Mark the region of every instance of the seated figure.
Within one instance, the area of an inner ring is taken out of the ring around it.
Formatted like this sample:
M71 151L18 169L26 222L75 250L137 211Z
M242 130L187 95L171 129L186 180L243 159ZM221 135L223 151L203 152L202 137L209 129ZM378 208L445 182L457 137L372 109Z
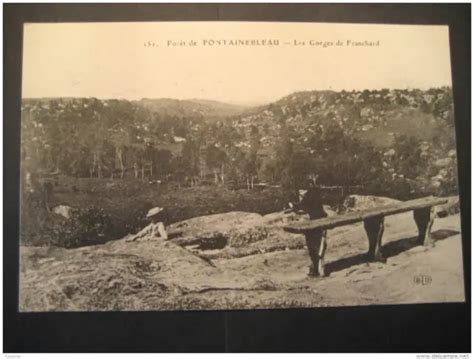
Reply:
M141 239L146 239L150 240L155 239L159 237L167 241L168 235L164 223L164 209L160 207L154 207L147 212L146 218L150 218L151 223L126 241L130 242L135 241Z

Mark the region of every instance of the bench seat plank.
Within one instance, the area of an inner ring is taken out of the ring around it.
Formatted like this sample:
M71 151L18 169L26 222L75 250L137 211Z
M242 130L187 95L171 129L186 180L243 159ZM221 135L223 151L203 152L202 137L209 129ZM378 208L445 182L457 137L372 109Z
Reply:
M320 219L308 221L298 224L289 225L284 227L284 230L291 233L303 234L317 229L322 230L330 229L341 226L356 223L370 218L387 216L401 213L409 211L432 207L438 205L447 203L449 199L443 198L426 197L418 199L412 200L404 202L358 211L332 217L328 217Z

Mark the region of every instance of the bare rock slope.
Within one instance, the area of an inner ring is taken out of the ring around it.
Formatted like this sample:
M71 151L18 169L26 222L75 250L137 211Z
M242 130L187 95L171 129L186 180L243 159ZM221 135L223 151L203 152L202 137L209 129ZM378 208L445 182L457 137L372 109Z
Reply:
M304 215L275 213L264 216L255 213L233 212L195 218L173 225L170 229L171 237L169 241L158 240L126 242L126 238L101 245L72 249L29 247L21 247L20 300L20 311L143 310L268 308L428 302L464 301L464 295L459 215L446 211L446 217L436 219L433 229L434 248L416 246L416 226L410 212L386 218L383 252L388 258L387 263L365 263L363 255L367 249L367 240L362 223L338 228L329 232L327 260L330 277L316 279L306 277L309 261L302 236L285 233L282 228L287 223L306 219Z

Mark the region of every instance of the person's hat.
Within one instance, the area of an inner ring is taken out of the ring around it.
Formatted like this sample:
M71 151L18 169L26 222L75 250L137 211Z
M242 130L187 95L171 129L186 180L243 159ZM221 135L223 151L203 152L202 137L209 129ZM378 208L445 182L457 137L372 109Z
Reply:
M146 218L148 218L152 217L156 215L164 210L164 208L159 207L155 207L151 209L147 212Z

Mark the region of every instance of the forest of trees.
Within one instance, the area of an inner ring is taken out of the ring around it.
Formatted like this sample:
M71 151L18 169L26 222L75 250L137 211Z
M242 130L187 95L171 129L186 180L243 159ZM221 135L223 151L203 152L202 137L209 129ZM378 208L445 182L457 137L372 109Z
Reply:
M292 95L268 106L250 110L244 115L208 120L202 113L190 111L179 116L153 110L152 106L141 106L139 102L120 100L70 99L24 100L22 108L22 168L24 176L40 177L55 174L62 174L75 177L158 179L164 181L174 181L191 186L202 184L245 186L250 190L258 182L278 184L290 188L297 188L309 176L316 176L321 184L346 186L362 184L374 192L389 191L395 184L407 193L434 192L440 187L451 190L456 187L455 155L447 156L455 148L451 89L444 88L425 91L416 90L345 92L305 92ZM430 134L430 139L420 137L414 130L412 136L402 132L396 134L397 127L388 127L398 113L410 117L419 116L427 128L421 135ZM378 146L375 140L388 134L392 137L385 147ZM372 131L379 131L373 142L367 137ZM438 165L444 159L444 166Z

